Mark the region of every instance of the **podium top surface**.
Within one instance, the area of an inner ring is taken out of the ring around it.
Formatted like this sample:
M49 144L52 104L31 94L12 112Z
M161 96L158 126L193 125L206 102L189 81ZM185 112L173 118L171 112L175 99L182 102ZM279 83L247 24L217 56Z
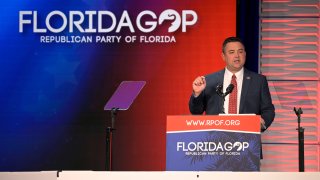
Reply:
M146 83L145 81L123 81L118 87L117 89L109 100L106 104L104 108L104 110L113 110L111 109L116 108L119 110L126 110L130 107L134 100L138 95Z

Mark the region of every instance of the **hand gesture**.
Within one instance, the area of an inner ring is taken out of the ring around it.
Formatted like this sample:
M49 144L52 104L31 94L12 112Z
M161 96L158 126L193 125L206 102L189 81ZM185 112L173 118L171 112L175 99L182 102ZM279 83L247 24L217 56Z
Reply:
M195 97L199 96L204 89L205 89L206 85L206 81L204 76L200 76L196 78L193 82L192 86L193 88L193 92Z

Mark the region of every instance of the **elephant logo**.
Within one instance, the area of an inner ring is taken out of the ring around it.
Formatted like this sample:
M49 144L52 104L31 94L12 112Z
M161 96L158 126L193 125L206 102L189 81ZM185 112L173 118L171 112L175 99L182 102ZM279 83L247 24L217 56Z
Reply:
M180 26L181 22L181 18L177 11L170 9L164 11L160 14L159 19L159 24L161 25L164 21L169 20L174 21L171 24L171 25L168 30L168 32L175 32Z
M235 142L233 146L233 148L238 147L237 150L238 151L240 151L242 148L242 144L239 142Z

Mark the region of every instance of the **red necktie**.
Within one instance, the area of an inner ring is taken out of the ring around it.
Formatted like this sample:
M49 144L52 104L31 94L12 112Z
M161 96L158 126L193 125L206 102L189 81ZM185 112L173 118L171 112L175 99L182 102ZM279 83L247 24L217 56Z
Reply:
M229 98L229 114L237 114L237 87L236 76L233 74L231 81L231 82L234 86L234 88L232 92L230 93Z

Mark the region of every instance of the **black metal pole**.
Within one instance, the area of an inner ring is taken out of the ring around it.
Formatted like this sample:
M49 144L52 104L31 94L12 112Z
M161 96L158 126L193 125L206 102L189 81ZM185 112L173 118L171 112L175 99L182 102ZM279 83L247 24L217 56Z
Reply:
M114 127L116 115L118 110L118 108L112 108L111 113L111 127L107 127L106 138L106 170L108 171L112 171L112 159L113 161L112 156L112 148L113 136L113 132L115 129Z
M112 129L113 128L109 127L107 129L106 145L106 169L107 171L111 171L112 169Z
M294 106L294 112L296 113L298 122L298 128L296 129L298 132L298 140L299 146L298 150L299 154L299 172L303 172L305 171L304 160L304 128L300 126L301 118L301 114L303 114L303 112L301 108L297 109Z
M305 171L304 162L304 128L300 127L298 130L299 146L299 172L303 172Z

